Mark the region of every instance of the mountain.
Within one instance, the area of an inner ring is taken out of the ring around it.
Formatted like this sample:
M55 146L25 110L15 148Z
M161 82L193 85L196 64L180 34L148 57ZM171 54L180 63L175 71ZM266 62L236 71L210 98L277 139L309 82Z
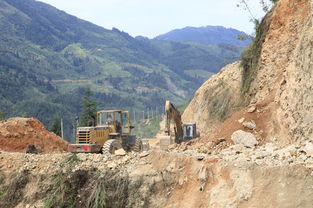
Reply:
M158 36L153 39L160 40L180 41L187 42L193 42L203 44L225 44L237 46L244 47L248 46L251 42L250 36L243 32L231 28L227 28L220 26L208 26L204 27L187 27L180 29L176 29L164 34ZM238 37L240 34L248 38L245 40L239 40Z
M0 92L0 111L5 112L5 117L16 116L31 116L39 118L45 125L50 126L56 113L62 115L65 124L66 138L70 137L75 117L81 112L82 98L87 87L91 88L97 101L99 109L118 108L140 111L150 108L162 111L165 99L171 99L174 103L181 104L190 99L195 90L212 74L217 72L225 65L238 59L242 47L225 44L206 45L195 43L188 43L134 38L126 33L115 28L108 30L68 14L44 3L32 0L0 0Z

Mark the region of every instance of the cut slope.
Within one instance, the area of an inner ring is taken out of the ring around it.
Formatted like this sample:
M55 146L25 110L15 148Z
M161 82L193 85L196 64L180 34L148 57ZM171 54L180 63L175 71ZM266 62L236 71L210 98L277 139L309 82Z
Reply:
M41 122L34 118L12 118L0 122L0 149L5 151L16 152L25 152L28 145L33 144L41 153L50 153L63 152L66 150L68 143L58 136L51 132L47 131Z
M261 102L271 96L271 102L275 103L277 109L272 114L271 119L273 122L272 134L279 138L279 142L285 144L312 138L313 134L313 95L312 91L313 85L312 79L313 75L312 66L312 52L313 48L312 43L312 25L313 15L312 6L313 2L309 0L296 1L290 0L280 0L273 13L270 27L262 47L260 61L252 87L249 93L255 102Z
M231 84L217 91L217 80L229 77L234 73L234 68L229 66L225 67L221 72L207 81L198 91L183 115L184 121L192 122L196 122L201 132L205 133L200 141L205 142L219 138L222 138L229 142L230 137L233 132L239 129L244 129L250 131L237 121L245 116L248 121L253 120L256 124L257 128L252 131L262 144L270 141L283 146L292 143L305 141L312 138L313 134L313 84L312 79L313 75L312 40L312 25L313 15L312 6L313 2L308 0L297 1L289 0L280 0L270 14L265 17L260 26L261 38L257 38L260 53L255 68L245 68L245 73L241 76L241 81L233 82L229 79L226 80ZM227 120L217 120L215 116L209 113L212 106L219 112L230 112ZM247 82L247 73L250 77L248 81L251 82L250 88L245 94L241 94L240 89L241 84ZM245 113L252 105L257 107L253 113ZM232 87L235 89L230 93L225 95L225 90ZM240 108L234 109L234 99L238 103ZM218 102L214 106L216 99L226 102Z

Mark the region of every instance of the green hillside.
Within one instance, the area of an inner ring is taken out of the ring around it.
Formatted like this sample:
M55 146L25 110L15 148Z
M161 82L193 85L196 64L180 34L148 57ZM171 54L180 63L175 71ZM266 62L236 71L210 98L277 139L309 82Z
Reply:
M187 27L180 29L176 29L164 34L155 37L155 39L160 40L168 40L175 41L192 42L204 44L215 44L219 43L239 46L244 47L248 46L251 42L251 38L249 38L249 35L241 31L231 28L226 28L222 26L205 26L203 27ZM244 40L240 40L236 37L243 36L248 37Z
M218 72L221 67L238 59L241 48L225 44L206 45L134 38L117 29L108 30L77 18L46 4L32 0L0 0L0 111L4 112L6 117L15 116L35 116L49 126L56 114L60 114L64 120L67 139L71 137L73 121L81 110L82 99L86 86L91 88L97 101L99 108L120 108L134 110L143 110L149 108L162 108L166 99L170 99L177 105L186 102L200 85L213 73Z

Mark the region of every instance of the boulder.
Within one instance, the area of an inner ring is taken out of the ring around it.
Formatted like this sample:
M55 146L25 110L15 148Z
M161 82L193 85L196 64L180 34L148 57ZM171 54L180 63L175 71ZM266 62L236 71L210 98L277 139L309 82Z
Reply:
M232 134L231 139L234 143L235 144L241 144L246 147L252 148L258 144L258 141L257 141L255 136L252 134L251 133L240 130L237 130Z

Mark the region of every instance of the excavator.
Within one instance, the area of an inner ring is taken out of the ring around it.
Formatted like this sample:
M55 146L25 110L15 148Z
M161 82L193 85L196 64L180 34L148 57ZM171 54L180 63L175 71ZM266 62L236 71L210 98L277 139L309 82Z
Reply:
M78 153L97 153L114 154L116 150L122 148L126 151L130 151L141 152L143 149L143 144L142 140L138 138L134 135L131 135L131 131L134 127L131 125L129 113L128 111L120 110L103 110L97 112L97 116L96 125L87 127L78 127L76 135L76 144L71 144L67 147L69 152Z
M164 150L166 150L170 144L176 143L178 144L184 141L187 141L197 137L196 123L182 123L181 117L180 113L168 99L165 104L165 135L167 136L161 136L160 139L160 148ZM172 130L171 126L173 120L173 130Z

